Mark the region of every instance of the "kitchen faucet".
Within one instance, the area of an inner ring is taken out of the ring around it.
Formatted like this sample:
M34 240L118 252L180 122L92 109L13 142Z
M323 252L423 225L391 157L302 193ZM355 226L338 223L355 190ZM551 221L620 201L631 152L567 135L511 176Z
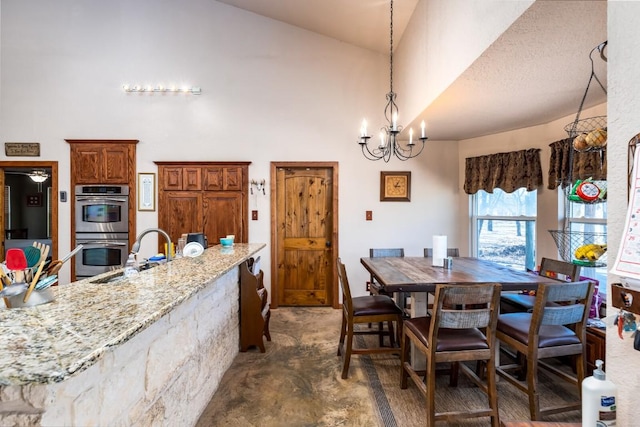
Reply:
M140 248L140 244L143 237L147 234L151 232L155 232L164 236L167 242L167 252L166 257L168 262L172 260L171 251L171 239L169 235L164 230L157 228L150 228L141 232L136 239L131 249L131 253L137 254Z

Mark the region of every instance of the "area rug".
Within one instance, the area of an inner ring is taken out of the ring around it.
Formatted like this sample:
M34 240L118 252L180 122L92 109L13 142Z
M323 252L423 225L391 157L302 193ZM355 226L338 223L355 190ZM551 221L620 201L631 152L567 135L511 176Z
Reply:
M279 308L272 311L271 326L272 343L267 341L265 354L254 348L237 356L198 422L199 427L227 426L302 427L310 426L399 427L424 426L426 413L423 394L410 381L408 389L400 389L400 359L394 355L360 355L352 357L348 380L341 379L342 359L336 355L342 311L328 308ZM436 407L438 411L485 405L486 399L483 393L461 374L458 387L448 387L448 375L438 375L437 382ZM502 379L498 384L500 420L529 420L527 396ZM556 382L542 374L543 401L547 403L575 395L562 381ZM580 411L574 411L547 417L547 421L581 422ZM488 417L455 424L440 423L451 426L489 426ZM358 346L374 345L377 336L360 337L355 338Z
M381 423L384 427L407 426L424 426L426 414L425 398L410 379L406 390L400 388L401 367L399 357L392 355L371 355L360 357L359 365L365 371ZM460 373L458 387L449 387L449 375L440 372L436 379L436 390L435 403L437 412L463 410L470 408L487 408L487 396L468 379ZM528 400L526 395L504 379L498 378L498 404L501 421L521 421L530 419ZM577 393L576 388L540 370L541 405L554 405L562 402L575 400ZM581 422L581 411L571 411L546 417L544 421L571 422ZM457 426L490 426L490 419L486 417L466 420L456 423L440 423L440 425ZM376 345L376 337L359 337L361 344ZM558 361L556 365L570 371L569 366L564 366Z

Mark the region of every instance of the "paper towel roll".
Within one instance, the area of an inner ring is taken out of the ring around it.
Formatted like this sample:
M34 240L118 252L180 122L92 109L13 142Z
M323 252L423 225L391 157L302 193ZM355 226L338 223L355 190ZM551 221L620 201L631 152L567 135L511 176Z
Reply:
M447 257L447 235L434 235L432 244L433 248L433 252L432 265L435 266L442 267L444 259Z

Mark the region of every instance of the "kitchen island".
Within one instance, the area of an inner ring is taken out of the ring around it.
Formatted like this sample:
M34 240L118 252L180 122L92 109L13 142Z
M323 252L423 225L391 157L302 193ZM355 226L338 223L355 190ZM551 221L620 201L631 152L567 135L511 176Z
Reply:
M0 309L0 323L3 329L0 339L0 425L88 426L93 425L193 425L214 393L222 376L239 351L239 265L263 248L265 244L235 244L233 248L210 247L200 257L179 259L143 272L131 278L113 280L114 272L53 288L55 302L27 308Z

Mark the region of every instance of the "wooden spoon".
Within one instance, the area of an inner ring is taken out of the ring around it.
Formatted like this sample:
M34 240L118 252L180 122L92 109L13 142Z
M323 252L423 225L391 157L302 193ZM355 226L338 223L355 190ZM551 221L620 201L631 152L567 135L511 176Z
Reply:
M10 280L6 275L3 268L0 267L0 290L1 292L4 288L5 282L6 284L5 279L10 285ZM4 302L7 308L11 308L11 305L9 300L5 296L4 301Z

